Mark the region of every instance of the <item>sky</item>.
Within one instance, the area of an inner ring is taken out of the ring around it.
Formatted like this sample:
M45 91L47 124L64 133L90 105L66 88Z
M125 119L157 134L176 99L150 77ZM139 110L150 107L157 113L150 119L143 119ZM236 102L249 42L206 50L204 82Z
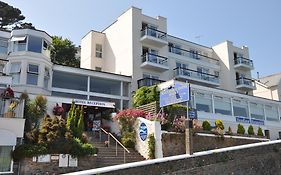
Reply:
M250 57L253 60L255 69L252 72L252 76L256 79L258 71L261 77L281 72L281 57L278 51L281 51L281 0L78 0L50 0L46 1L40 0L3 0L8 4L20 9L25 17L27 22L31 22L38 29L43 30L51 35L55 35L70 39L78 46L83 36L91 30L101 31L117 19L121 14L132 6L141 8L144 14L153 17L162 16L167 18L167 25L168 34L211 47L226 40L232 41L236 47L248 46Z

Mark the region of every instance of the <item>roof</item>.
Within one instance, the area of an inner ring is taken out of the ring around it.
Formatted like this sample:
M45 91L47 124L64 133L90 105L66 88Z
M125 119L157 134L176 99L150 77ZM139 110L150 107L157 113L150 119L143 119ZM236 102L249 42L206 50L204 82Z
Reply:
M260 82L268 86L269 87L275 86L279 84L281 79L281 72L279 73L273 74L268 76L262 77L258 79Z

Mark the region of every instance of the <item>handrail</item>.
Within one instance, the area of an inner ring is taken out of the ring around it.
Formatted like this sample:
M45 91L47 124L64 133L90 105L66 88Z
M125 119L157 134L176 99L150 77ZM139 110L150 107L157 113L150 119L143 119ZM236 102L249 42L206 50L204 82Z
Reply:
M112 133L108 132L102 128L100 128L100 140L101 138L101 131L102 131L106 134L108 135L108 148L110 145L110 137L111 137L115 140L116 144L115 147L116 145L116 156L118 155L117 144L117 143L123 148L124 152L124 163L126 163L126 156L125 151L128 153L130 153L130 151L116 138Z

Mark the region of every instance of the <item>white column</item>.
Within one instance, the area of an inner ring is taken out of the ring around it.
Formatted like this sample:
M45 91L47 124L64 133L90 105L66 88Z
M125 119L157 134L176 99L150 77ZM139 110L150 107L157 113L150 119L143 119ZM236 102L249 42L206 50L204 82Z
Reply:
M214 98L214 95L212 94L211 93L212 106L212 113L215 113Z
M89 96L90 90L90 76L88 76L87 79L87 100L91 99L90 98L90 94Z
M120 95L121 95L120 102L120 110L123 110L123 81L121 81L120 86L120 92L121 90Z
M263 103L263 108L264 116L264 120L266 120L266 114L265 109L265 105Z
M234 115L233 102L233 98L230 98L231 107L231 111L233 117Z
M247 102L249 115L250 120L251 118L251 113L250 106L250 102L248 100Z

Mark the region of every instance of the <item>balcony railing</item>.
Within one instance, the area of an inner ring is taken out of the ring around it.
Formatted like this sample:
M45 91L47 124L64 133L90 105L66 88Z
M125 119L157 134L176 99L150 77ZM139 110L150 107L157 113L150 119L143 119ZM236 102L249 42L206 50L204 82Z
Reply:
M136 82L138 83L138 88L145 86L151 86L159 84L165 81L157 79L152 78L148 78L148 77L146 78L140 79Z
M24 100L21 100L16 98L12 98L10 99L0 99L0 117L11 118L23 118L24 108Z
M187 57L192 59L199 60L213 64L219 65L219 60L203 55L196 53L180 48L174 47L170 45L169 48L169 52L179 55Z
M161 65L168 66L167 59L168 61L168 58L154 54L150 53L145 53L147 54L142 55L142 60L143 64L145 62L149 62Z
M240 86L243 85L241 86L245 85L243 86L253 87L254 89L255 85L255 81L252 79L246 78L244 77L240 77L242 78L236 79L236 82L237 86Z
M253 68L253 61L252 60L241 57L236 58L234 59L234 63L235 65L239 65L239 64L248 66Z
M167 35L166 33L152 28L146 27L145 28L141 30L141 37L146 36L144 35L153 37L164 40L166 41L167 39Z
M178 67L174 69L175 75L178 76L190 77L195 79L207 81L218 84L219 82L219 77L215 75L210 74L197 71L189 69Z

